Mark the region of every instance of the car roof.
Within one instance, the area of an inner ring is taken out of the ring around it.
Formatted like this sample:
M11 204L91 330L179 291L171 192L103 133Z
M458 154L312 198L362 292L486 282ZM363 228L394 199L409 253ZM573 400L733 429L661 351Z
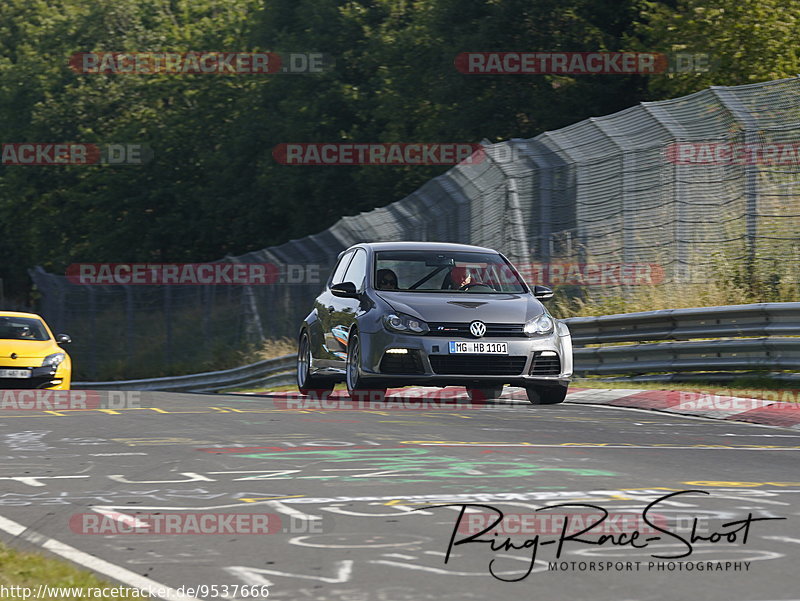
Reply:
M480 252L499 253L495 250L490 248L464 244L420 241L396 241L392 242L383 242L361 243L353 246L356 247L364 247L376 251L407 250L436 251L451 252Z
M33 318L37 319L42 320L41 316L31 313L24 312L6 311L0 311L0 317L14 317Z

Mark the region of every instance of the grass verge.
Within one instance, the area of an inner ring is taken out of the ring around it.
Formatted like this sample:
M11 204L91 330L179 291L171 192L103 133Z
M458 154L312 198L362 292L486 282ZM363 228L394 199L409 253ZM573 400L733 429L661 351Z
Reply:
M0 586L9 587L26 587L31 590L28 599L32 599L40 585L62 589L58 595L52 589L41 598L62 601L87 601L99 598L94 592L101 589L110 595L114 589L120 590L127 587L100 579L89 571L80 569L65 561L48 557L34 552L18 551L0 543ZM130 589L115 596L103 596L102 598L109 601L128 601L135 598ZM9 599L25 599L26 593L19 591L15 597L13 589ZM73 589L72 594L63 588Z

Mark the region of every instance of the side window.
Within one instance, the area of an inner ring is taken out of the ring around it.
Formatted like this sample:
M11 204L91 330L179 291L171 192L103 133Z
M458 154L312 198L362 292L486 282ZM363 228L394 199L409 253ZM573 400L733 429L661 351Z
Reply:
M345 282L353 282L358 290L360 291L364 289L367 265L367 256L365 251L361 249L357 249L343 280Z
M351 252L344 254L336 267L331 278L330 284L332 285L344 282L344 275L348 265L353 255L353 252Z

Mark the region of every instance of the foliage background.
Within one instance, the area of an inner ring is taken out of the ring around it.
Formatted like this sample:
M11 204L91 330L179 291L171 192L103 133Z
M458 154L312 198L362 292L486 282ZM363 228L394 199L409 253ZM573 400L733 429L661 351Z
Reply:
M271 148L282 142L390 141L471 142L525 137L626 108L640 101L674 97L715 85L736 85L800 74L796 43L800 36L800 0L701 0L650 2L638 0L351 0L129 0L122 4L89 0L5 0L0 6L0 142L47 142L143 143L152 146L155 159L143 166L46 167L0 166L0 273L7 297L30 301L30 282L25 269L38 264L55 273L74 262L204 261L258 249L317 232L345 216L401 199L447 167L291 167L275 163ZM718 61L711 73L678 75L519 76L461 75L452 64L459 51L524 50L552 51L631 50L708 52ZM192 50L323 52L336 58L335 69L317 75L79 75L67 68L71 54L88 51L188 51Z

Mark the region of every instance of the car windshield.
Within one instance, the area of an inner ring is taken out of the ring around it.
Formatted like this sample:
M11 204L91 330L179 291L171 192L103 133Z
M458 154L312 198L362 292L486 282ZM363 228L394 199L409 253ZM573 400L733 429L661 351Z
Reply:
M527 292L527 288L504 258L498 254L473 252L409 251L380 251L376 253L374 279L376 290L394 290L406 292L459 292L480 294L521 293Z
M40 320L33 318L1 316L0 319L0 339L13 340L25 340L46 341L50 338L44 326Z

